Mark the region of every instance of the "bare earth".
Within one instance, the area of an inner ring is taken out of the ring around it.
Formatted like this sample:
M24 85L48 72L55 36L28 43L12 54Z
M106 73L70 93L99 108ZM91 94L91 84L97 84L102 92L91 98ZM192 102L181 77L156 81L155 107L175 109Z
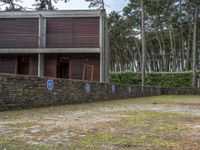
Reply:
M200 149L200 96L160 96L158 97L152 97L123 100L104 102L75 105L68 105L64 106L43 108L4 112L0 112L0 150L5 148L5 150L14 149L25 149L30 146L28 149L94 149L178 149ZM21 147L14 146L12 145L21 145Z

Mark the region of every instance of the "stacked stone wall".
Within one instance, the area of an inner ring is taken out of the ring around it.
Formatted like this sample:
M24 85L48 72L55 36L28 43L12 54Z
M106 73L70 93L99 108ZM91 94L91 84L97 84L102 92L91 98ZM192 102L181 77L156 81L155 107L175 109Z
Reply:
M54 78L42 78L38 77L30 76L16 75L4 74L0 74L0 111L18 109L31 108L48 106L52 106L70 104L74 104L90 102L102 101L118 99L134 98L139 97L161 95L161 89L154 87L143 87L145 88L137 87L133 87L129 85L123 85L115 84L84 81L70 80ZM54 86L50 91L47 87L47 83L49 79L53 80Z

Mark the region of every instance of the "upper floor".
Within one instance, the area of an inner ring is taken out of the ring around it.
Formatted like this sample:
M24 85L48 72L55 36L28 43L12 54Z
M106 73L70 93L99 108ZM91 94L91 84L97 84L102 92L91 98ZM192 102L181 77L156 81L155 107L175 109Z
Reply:
M105 34L104 29L105 24L103 23L106 15L104 10L71 10L69 11L52 11L18 12L1 12L0 17L0 49L1 53L8 52L12 53L16 52L20 52L24 50L32 53L38 49L43 53L51 51L54 53L57 52L66 52L67 49L69 52L77 50L77 52L85 50L86 53L91 52L99 52L102 46L103 42L102 35Z

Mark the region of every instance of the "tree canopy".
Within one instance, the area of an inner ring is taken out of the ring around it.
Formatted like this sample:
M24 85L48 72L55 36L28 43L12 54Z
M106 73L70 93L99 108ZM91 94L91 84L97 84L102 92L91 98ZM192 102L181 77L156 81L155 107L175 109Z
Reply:
M146 62L147 60L146 69L148 71L183 71L192 70L193 62L194 64L192 54L196 53L196 65L195 69L200 69L200 29L199 31L200 25L200 13L199 15L200 2L196 0L144 0L145 22L145 29L146 51ZM128 4L123 10L123 14L120 15L113 11L109 16L109 25L111 52L111 65L112 71L122 71L131 70L137 72L141 71L141 10L141 0L129 0ZM196 22L196 30L193 29ZM197 36L193 37L195 33Z
M33 5L34 8L33 9L42 11L43 10L52 10L57 9L53 6L53 2L56 3L61 2L59 1L64 1L65 3L69 1L70 0L35 0L36 4ZM19 2L23 3L22 2L21 0L0 0L1 3L4 3L1 5L6 5L6 7L5 11L18 11L24 10L28 9L23 7L17 2ZM90 8L103 9L105 8L105 5L104 0L86 0L84 1L89 2L89 6L88 7Z

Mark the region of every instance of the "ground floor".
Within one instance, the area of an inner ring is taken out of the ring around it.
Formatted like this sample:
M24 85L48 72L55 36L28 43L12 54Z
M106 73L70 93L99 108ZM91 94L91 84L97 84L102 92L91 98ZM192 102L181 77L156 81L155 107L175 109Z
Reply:
M0 73L22 74L27 75L34 75L52 77L71 79L84 80L96 81L100 81L101 75L102 74L100 70L100 54L96 53L88 54L83 53L85 54L1 54L0 59Z

